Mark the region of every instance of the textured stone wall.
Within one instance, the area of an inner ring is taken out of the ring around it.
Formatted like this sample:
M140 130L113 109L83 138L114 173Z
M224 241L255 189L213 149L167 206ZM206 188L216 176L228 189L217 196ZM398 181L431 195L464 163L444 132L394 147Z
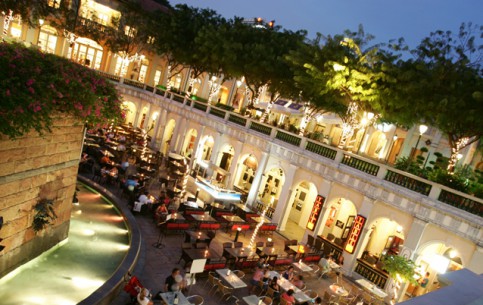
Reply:
M83 125L71 118L58 117L55 121L52 133L41 136L34 132L16 140L11 140L0 134L0 214L4 219L4 225L0 232L1 244L6 247L0 254L0 277L22 264L30 260L59 243L67 237L69 226L71 209L81 148L83 133ZM35 213L34 207L40 199L54 199L54 208L57 218L45 229L36 233L33 229L32 225Z

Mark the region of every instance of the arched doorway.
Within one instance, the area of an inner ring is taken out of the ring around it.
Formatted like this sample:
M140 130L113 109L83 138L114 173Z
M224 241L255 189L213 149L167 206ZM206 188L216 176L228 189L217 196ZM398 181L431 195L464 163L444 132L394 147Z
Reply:
M417 296L439 289L440 285L438 279L438 275L453 271L459 270L465 267L464 266L460 252L452 246L439 241L432 241L434 242L429 242L424 245L417 251L419 255L417 257L415 261L417 266L417 277L424 277L428 272L428 285L424 288L419 286L409 285L404 295L407 297Z
M201 153L200 160L204 161L209 162L211 158L212 152L214 145L214 140L212 136L207 136L203 139L202 144L202 149Z
M142 109L141 114L141 119L138 127L142 129L147 129L148 125L149 118L147 116L148 111L148 107L146 106L145 105ZM146 128L143 127L147 126L146 127Z
M270 218L278 205L279 196L284 185L285 179L284 171L280 168L272 168L263 175L258 194L257 206L257 210L262 210L266 207L269 207L266 214Z
M315 185L308 181L304 180L297 184L293 189L292 195L290 199L290 209L286 211L289 215L285 227L285 232L290 231L290 239L302 240L304 235L306 226L315 200L317 195L317 189Z
M258 165L258 161L254 155L250 154L243 159L243 161L239 167L238 173L236 175L235 182L234 184L237 189L247 194L252 185Z
M384 147L385 147L388 140L387 139L385 133L378 130L374 132L369 140L367 145L367 149L365 149L366 155L373 158L384 159L385 155L384 154Z
M69 47L68 57L77 62L88 67L98 70L100 67L103 54L103 50L101 46L96 42L90 39L83 37L79 37L76 41L70 49Z
M42 51L47 53L54 54L55 54L56 51L58 34L56 29L48 25L43 25L45 26L42 26L39 34L38 45Z
M213 168L214 170L214 177L217 182L223 185L225 185L227 181L230 174L230 169L233 158L235 151L232 145L226 144L222 148L218 157L219 160Z
M187 133L184 140L182 149L182 153L186 158L191 159L194 150L194 146L196 141L197 135L197 130L195 129L190 129Z
M135 103L128 101L124 101L122 104L123 110L125 114L125 118L124 122L127 124L134 124L134 123L136 112L137 107L136 107Z
M354 204L350 200L343 198L338 198L333 200L329 206L326 213L326 218L321 234L324 238L340 247L342 247L344 243L348 236L350 229L357 214L357 210Z
M208 135L201 139L199 148L196 155L196 164L194 170L195 176L200 176L205 178L212 172L209 172L210 161L214 144L214 140L212 136Z
M147 132L150 137L154 136L155 129L156 123L159 117L159 113L158 111L154 111L156 112L152 113L150 120L146 126Z

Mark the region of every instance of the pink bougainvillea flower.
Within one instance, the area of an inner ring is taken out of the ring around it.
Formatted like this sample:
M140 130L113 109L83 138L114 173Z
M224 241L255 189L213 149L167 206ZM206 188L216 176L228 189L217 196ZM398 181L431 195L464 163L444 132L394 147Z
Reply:
M26 85L28 86L32 86L35 82L35 80L33 79L29 79L28 81L27 79Z
M5 94L7 95L5 96L10 96L11 94L10 90L8 89L7 89Z

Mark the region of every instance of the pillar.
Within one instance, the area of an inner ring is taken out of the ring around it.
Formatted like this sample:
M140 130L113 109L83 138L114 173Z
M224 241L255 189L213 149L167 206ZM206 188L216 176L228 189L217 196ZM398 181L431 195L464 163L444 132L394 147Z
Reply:
M160 129L161 126L165 127L163 126L167 123L166 122L167 111L163 109L159 109L160 112L155 125L154 132L152 137L150 146L153 147L157 146L158 141L158 136ZM163 120L163 125L161 123Z
M272 220L274 223L278 223L278 229L282 232L285 228L286 222L288 218L291 205L289 204L289 200L292 194L292 187L295 174L298 166L290 163L288 170L285 174L285 179L279 198L277 206L273 215Z
M230 166L229 173L230 171L230 176L228 182L227 188L232 189L233 189L236 174L238 170L240 161L240 155L243 148L243 142L237 141L236 142L234 148L234 153L233 160Z
M188 127L188 123L186 118L183 118L179 127L180 128L176 128L178 132L173 137L172 143L174 144L174 150L178 153L180 153L182 148Z
M254 206L257 198L258 193L262 179L262 176L265 171L269 156L269 152L262 152L262 157L256 172L248 195L246 204L250 206Z
M140 126L140 128L141 128L147 131L147 130L149 127L149 123L151 119L152 105L152 104L150 101L148 104L148 109L146 113L146 118L145 118L143 126Z

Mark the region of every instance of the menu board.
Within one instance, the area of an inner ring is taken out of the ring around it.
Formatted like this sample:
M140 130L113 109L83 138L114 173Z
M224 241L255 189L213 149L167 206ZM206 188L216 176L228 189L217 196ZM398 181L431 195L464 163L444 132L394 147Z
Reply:
M314 231L316 224L318 220L326 198L318 194L315 201L310 215L308 221L306 228L312 231Z
M358 214L354 220L353 225L346 241L345 247L344 248L347 252L352 254L354 251L359 240L363 228L366 221L366 217L359 215Z

